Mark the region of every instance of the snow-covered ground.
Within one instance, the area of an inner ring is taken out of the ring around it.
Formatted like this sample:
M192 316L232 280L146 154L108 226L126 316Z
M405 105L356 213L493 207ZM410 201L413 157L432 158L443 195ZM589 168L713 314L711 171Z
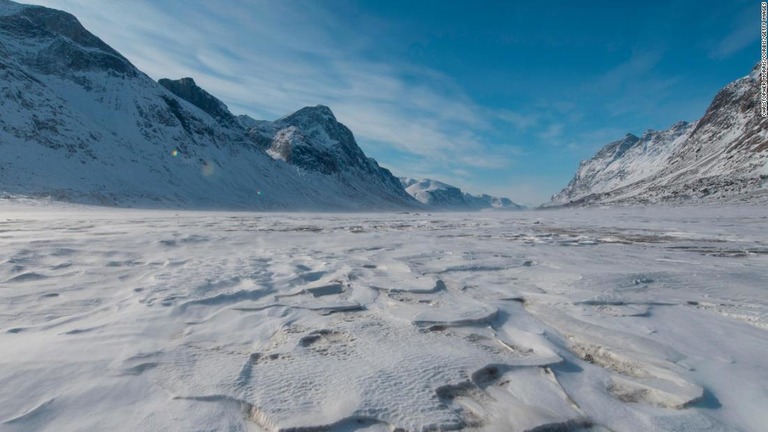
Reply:
M768 216L764 207L593 209L467 214L286 214L123 210L1 200L0 205L0 431L139 430L210 431L313 430L349 431L422 430L763 431L768 421Z

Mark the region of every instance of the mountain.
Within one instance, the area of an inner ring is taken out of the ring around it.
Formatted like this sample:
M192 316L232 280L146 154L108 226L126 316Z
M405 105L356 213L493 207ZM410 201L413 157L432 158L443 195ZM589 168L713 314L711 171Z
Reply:
M563 203L577 200L595 194L606 193L626 185L632 184L659 172L664 166L663 161L671 156L683 140L687 139L695 125L684 122L677 122L669 129L662 131L647 130L640 138L629 133L622 139L608 144L589 160L581 162L576 174L567 186L552 198L554 202Z
M608 144L589 160L581 163L574 177L564 189L553 197L549 205L635 204L763 200L768 198L768 118L761 117L759 111L759 91L760 73L758 65L746 76L729 84L719 91L701 119L693 123L678 122L665 131L648 131L640 137L629 134L621 140Z
M219 122L229 125L237 124L242 127L238 121L225 104L209 93L197 85L191 77L187 77L176 80L172 80L165 78L159 80L158 83L180 98L185 100L208 114Z
M485 194L479 195L473 195L463 192L458 188L436 180L426 179L417 180L406 177L401 177L400 182L407 192L417 200L430 208L441 210L466 210L497 209L505 209L518 210L524 207L513 202L507 198L493 197Z
M288 163L308 172L320 173L337 177L347 184L363 190L373 187L395 196L406 196L398 179L392 175L390 171L380 167L375 160L366 156L356 143L352 132L345 126L338 122L331 110L327 106L320 105L313 107L306 107L294 113L272 122L241 119L241 123L248 126L248 136L273 159Z
M0 192L12 195L49 196L60 200L126 206L322 210L355 210L417 208L422 206L403 190L396 178L362 153L349 129L338 123L328 107L306 108L272 123L235 117L222 102L201 88L190 78L155 82L108 45L82 27L74 16L57 10L0 0Z

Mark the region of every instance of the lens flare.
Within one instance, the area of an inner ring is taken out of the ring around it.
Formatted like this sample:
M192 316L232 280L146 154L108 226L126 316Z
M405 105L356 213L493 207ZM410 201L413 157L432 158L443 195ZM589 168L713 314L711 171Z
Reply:
M171 151L171 155L174 157L178 156L179 152L177 149L174 149Z
M211 162L205 161L202 166L202 174L206 177L213 175L214 171L214 166Z

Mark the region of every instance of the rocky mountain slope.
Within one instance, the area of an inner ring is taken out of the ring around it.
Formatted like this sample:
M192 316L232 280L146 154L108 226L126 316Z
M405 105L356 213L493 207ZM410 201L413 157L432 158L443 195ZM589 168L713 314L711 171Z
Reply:
M464 192L460 189L442 182L430 179L424 179L418 180L406 177L401 177L400 182L407 192L417 200L432 209L447 210L464 210L501 209L518 210L525 207L513 202L508 198L494 197L485 194L479 195L473 195Z
M609 144L602 149L590 160L582 162L570 183L560 192L553 196L549 205L581 205L615 203L636 204L755 200L765 199L768 195L768 120L759 115L759 69L757 65L749 75L729 84L718 93L700 120L691 124L680 122L663 131L649 131L639 137L629 134L623 139Z
M307 107L273 122L240 119L242 123L249 125L248 136L274 159L286 162L306 171L339 177L347 184L357 184L361 178L368 184L359 187L374 187L396 196L403 195L403 189L398 180L390 171L380 167L374 159L366 156L356 143L352 132L345 126L338 122L331 110L327 106L320 105L313 107Z
M159 80L158 83L180 98L185 100L208 114L219 122L230 126L237 125L242 126L224 103L197 85L191 77L187 77L176 80L172 80L165 78Z
M57 199L114 205L171 206L214 208L353 210L417 207L421 206L401 188L397 179L362 153L349 129L340 124L327 107L306 108L275 122L252 121L259 129L232 114L223 103L196 85L192 79L153 81L108 45L82 27L74 16L57 10L0 0L0 192L13 195L51 196Z

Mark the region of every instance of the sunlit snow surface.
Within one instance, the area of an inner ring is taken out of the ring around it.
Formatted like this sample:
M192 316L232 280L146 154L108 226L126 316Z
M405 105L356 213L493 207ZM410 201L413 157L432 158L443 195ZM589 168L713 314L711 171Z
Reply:
M425 430L762 431L768 422L768 215L764 207L604 209L458 214L269 214L174 212L105 209L7 200L0 202L0 431L137 430L211 431L314 430L347 431Z

